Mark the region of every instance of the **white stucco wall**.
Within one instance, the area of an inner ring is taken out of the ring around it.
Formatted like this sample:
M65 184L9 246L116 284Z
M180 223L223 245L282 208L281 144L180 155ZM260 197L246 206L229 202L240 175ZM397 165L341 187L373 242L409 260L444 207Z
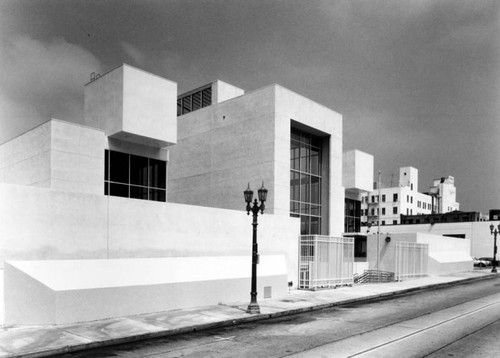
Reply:
M274 162L274 95L272 86L258 91L186 114L178 118L178 143L170 148L169 176L168 180L169 192L169 201L188 204L216 207L237 210L245 210L243 195L249 181L255 193L263 181L269 193L265 211L275 213Z
M104 149L106 140L103 131L76 124L58 120L52 119L20 136L13 139L0 147L0 182L56 189L81 193L98 194L103 193L104 171Z
M216 80L212 85L212 95L214 102L219 103L223 102L230 99L244 95L244 90L235 86L219 80Z
M430 274L440 274L469 271L473 269L473 264L470 251L470 239L461 239L428 234L416 233L417 243L424 243L429 245L429 256L428 269Z
M369 192L373 190L373 171L374 159L372 155L358 150L352 150L343 153L343 186L347 189L355 189L359 191L365 191Z
M51 124L51 188L79 193L98 194L103 194L104 172L104 149L106 141L103 131L52 119Z
M395 272L396 268L396 242L424 243L428 245L428 274L442 274L472 270L473 268L470 252L470 240L457 238L445 237L438 235L426 233L392 233L389 235L386 233L380 235L379 248L379 269L384 271ZM367 236L367 261L370 269L376 269L377 265L377 234L372 234ZM389 236L391 241L387 242L385 240Z
M342 186L342 117L337 113L304 97L277 85L272 85L216 105L204 108L179 117L178 122L178 144L170 149L169 178L169 201L190 204L244 210L243 192L249 181L255 193L263 181L269 191L266 211L278 215L288 216L290 211L290 134L292 121L310 129L313 133L326 138L326 156L330 162L324 166L330 178L323 192L325 196L323 209L327 214L329 226L327 233L338 236L343 231L344 207L344 190Z
M122 65L116 69L103 75L85 86L85 123L90 126L104 130L106 135L141 144L159 147L164 147L170 144L176 143L177 131L176 101L177 97L177 87L176 83L128 65Z
M0 146L0 182L45 187L50 187L50 177L51 179L50 166L51 136L51 122L47 121L27 132L5 143Z
M251 271L251 257L247 256L189 257L126 259L80 260L10 261L6 263L5 284L5 301L6 313L5 320L7 324L63 324L164 311L182 308L249 301L249 294ZM268 289L268 298L283 296L287 291L286 261L284 256L262 256L257 269L257 289L259 300L264 298L264 286Z
M381 227L381 230L384 234L389 233L425 233L437 235L465 235L466 239L470 240L470 246L471 256L476 257L493 257L493 245L494 247L493 236L490 232L489 226L492 224L496 226L500 223L499 221L487 221L485 222L463 222L449 223L427 224L400 225L386 226ZM499 239L497 244L498 247L500 244L500 238Z
M251 255L252 230L251 219L245 212L123 198L77 193L15 185L0 184L0 216L7 225L0 225L0 263L9 260L123 258L190 256L218 256ZM297 270L299 221L294 218L266 214L259 216L258 237L260 254L282 254L286 256L289 280L296 282Z
M160 144L167 143L172 144L176 143L177 137L177 111L176 107L177 99L177 83L146 72L124 64L123 111L123 131L140 136L157 140Z
M276 131L275 154L275 177L276 201L280 205L275 207L278 213L289 214L290 192L290 130L292 121L299 123L304 126L314 134L327 139L327 144L324 148L328 152L323 154L328 157L328 163L323 163L323 170L327 170L328 179L326 188L322 187L322 210L326 211L328 228L323 233L334 236L340 236L344 229L344 188L342 184L342 115L326 107L281 86L275 85L276 97L276 118L275 123Z

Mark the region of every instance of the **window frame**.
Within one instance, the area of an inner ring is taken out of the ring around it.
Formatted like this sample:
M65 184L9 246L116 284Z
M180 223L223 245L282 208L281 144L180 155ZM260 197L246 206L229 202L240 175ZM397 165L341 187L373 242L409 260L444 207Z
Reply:
M167 182L167 162L162 160L117 151L108 149L105 149L105 166L104 195L154 201L166 202ZM116 167L120 171L124 171L123 166L126 160L127 176L122 173L117 177L113 172L113 158L122 158L123 162ZM144 166L133 166L133 162L137 163L146 161L146 178L144 178L144 173L139 173L139 179L132 171L138 168L144 170ZM157 166L154 171L152 167L154 163Z

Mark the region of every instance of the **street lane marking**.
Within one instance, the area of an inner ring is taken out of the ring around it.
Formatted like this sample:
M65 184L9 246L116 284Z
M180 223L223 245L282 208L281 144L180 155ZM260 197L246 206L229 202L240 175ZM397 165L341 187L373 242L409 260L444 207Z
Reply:
M231 340L235 338L235 336L226 337L214 336L216 342L217 341Z
M481 311L491 307L492 306L500 304L500 301L497 301L461 314L455 316L438 323L434 324L397 338L391 340L357 353L347 356L346 358L356 357L376 350L390 345L421 333L450 322L464 317Z

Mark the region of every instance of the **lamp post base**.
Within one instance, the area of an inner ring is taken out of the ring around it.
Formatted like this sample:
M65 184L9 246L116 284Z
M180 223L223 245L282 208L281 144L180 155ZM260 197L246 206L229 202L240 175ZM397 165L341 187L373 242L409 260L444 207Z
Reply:
M260 308L258 304L256 303L250 303L247 308L246 313L253 314L260 314Z

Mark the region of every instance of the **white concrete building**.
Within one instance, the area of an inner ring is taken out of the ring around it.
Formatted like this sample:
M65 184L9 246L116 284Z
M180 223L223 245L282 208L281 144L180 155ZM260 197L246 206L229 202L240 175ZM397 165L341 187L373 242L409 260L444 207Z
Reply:
M169 174L169 201L180 203L224 208L236 210L243 209L241 193L249 181L257 189L263 181L269 192L266 210L276 215L300 216L302 234L319 234L340 236L343 230L344 204L344 189L342 185L342 116L335 112L300 95L278 85L272 85L249 93L220 81L216 81L179 96L178 103L178 143L170 149ZM211 92L211 101L203 96Z
M434 181L433 185L429 193L424 193L418 192L418 169L411 167L402 167L399 171L399 180L397 186L386 188L381 186L379 190L376 188L362 197L361 212L362 210L362 222L366 224L376 225L380 217L380 225L396 225L401 223L400 219L400 215L413 215L437 213L444 213L459 210L459 203L456 202L456 189L454 185L454 180L451 176Z
M361 209L361 202L363 197L373 189L373 156L358 150L353 150L344 153L343 160L343 184L345 188L345 210L344 233L359 233L361 229L361 220L362 216Z
M266 298L284 293L290 280L296 288L298 273L298 236L302 233L340 236L344 229L344 188L342 184L342 115L278 85L272 85L249 93L219 80L178 97L176 83L124 64L113 71L96 78L85 86L85 125L52 119L0 146L0 214L7 225L0 226L0 265L7 268L6 287L6 320L11 323L58 323L117 315L136 314L156 310L201 305L194 297L204 297L204 304L243 299L249 294L240 287L249 287L250 267L242 257L250 257L251 227L242 193L249 183L255 191L264 183L269 192L265 213L259 219L259 252L262 256L258 276L267 277L259 282L258 292ZM141 306L140 310L127 304L139 288L144 297L178 290L179 294ZM67 305L79 297L86 297L92 305L75 305L82 309L68 316ZM350 180L350 193L365 189L368 184ZM34 308L22 297L44 296ZM81 260L92 260L92 275L87 272ZM220 269L194 274L208 264ZM153 279L142 281L134 272L141 272ZM93 289L90 296L79 295L77 291ZM352 178L360 177L354 166L350 169ZM234 271L227 270L226 259L234 264ZM372 165L373 158L366 154L363 160ZM214 287L196 280L218 282ZM203 291L192 295L194 284ZM116 297L123 299L123 306L117 305ZM64 302L70 293L74 298Z

